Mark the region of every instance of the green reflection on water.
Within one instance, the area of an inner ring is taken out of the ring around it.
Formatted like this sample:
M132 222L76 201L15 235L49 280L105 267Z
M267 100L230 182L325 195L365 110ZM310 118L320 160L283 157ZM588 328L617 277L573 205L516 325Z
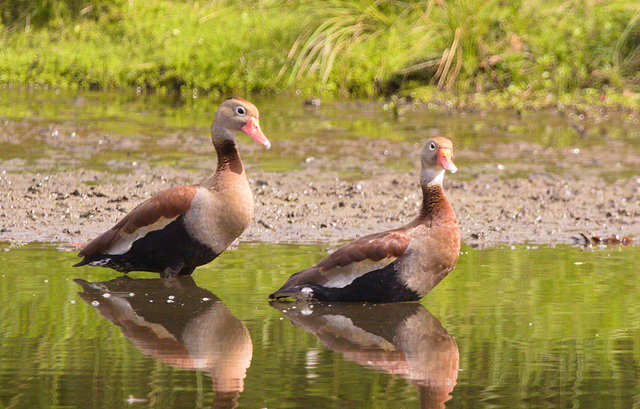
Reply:
M584 148L622 142L631 151L640 152L640 134L636 125L622 113L599 113L593 118L581 119L554 111L516 113L509 111L481 112L463 112L435 107L405 105L397 120L382 102L370 101L324 101L319 109L305 108L303 96L246 96L260 108L262 128L273 144L270 150L241 149L246 162L266 171L283 171L298 168L307 158L323 156L337 163L350 157L353 152L345 152L344 140L355 141L355 145L362 145L373 139L419 143L434 134L440 134L453 140L457 150L468 148L475 153L458 158L459 167L500 163L508 167L527 159L529 155L495 159L495 147L502 144L515 143L532 144L546 148ZM54 91L20 91L0 90L0 118L20 122L10 142L0 140L0 160L16 158L27 160L55 158L53 162L40 164L39 171L57 169L61 166L71 169L88 168L115 171L108 162L146 160L156 164L169 164L194 169L202 161L203 149L214 160L208 141L209 129L213 115L221 101L204 95L197 98L177 101L155 96L102 92L79 94L61 94ZM98 154L85 145L84 156L72 151L74 160L67 163L70 147L80 144L89 132L106 137L117 135L135 144L111 145L101 148ZM413 169L416 163L403 156L390 155L383 165L390 168ZM67 138L68 147L59 141L49 144L45 135L58 129L66 135L75 132L77 136ZM629 172L622 169L605 169L609 179L626 177ZM554 159L543 164L548 171L559 171ZM583 129L583 135L575 129Z
M516 246L480 250L464 247L456 269L421 303L458 343L460 372L446 408L479 407L523 407L630 408L637 402L640 319L640 292L638 274L640 250L637 246L586 251L566 246L554 248ZM2 246L0 256L0 407L129 407L128 398L144 399L142 407L211 407L225 401L215 391L211 374L159 359L80 298L81 287L72 279L103 282L120 276L114 271L95 268L71 269L76 255L40 245L17 247ZM319 260L327 252L325 247L242 243L238 249L226 252L211 264L195 271L194 284L222 300L223 310L247 327L254 348L242 390L236 400L240 407L418 407L421 396L416 382L374 368L318 338L312 330L293 325L281 312L267 304L267 295L294 272ZM133 278L156 278L148 273L133 273Z

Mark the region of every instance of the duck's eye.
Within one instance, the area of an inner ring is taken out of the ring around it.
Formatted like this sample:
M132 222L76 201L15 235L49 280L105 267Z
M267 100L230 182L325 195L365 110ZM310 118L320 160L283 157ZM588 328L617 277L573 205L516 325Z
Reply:
M245 115L246 111L244 107L240 106L237 106L236 109L236 113L239 115Z
M434 150L436 147L436 146L435 142L431 142L430 145L430 150Z

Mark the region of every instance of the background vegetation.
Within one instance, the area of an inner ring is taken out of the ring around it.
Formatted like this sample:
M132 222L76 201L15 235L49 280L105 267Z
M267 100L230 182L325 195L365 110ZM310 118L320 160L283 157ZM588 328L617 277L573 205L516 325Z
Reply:
M615 95L636 104L640 87L640 4L635 0L602 1L598 0L539 1L467 0L248 0L242 1L212 0L59 0L6 0L0 3L0 84L90 89L116 89L138 87L142 91L227 93L231 91L259 92L298 91L309 93L357 96L409 94L420 98L441 91L459 94L507 93L524 99L542 95L554 99L562 95L592 96L600 99Z

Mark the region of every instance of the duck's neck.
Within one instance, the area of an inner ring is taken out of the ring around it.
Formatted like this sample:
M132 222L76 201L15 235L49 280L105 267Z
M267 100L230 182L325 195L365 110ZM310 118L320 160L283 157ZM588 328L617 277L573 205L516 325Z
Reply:
M218 160L216 170L212 176L202 183L202 186L215 190L226 178L234 176L244 176L245 174L244 168L235 143L233 140L223 139L213 139L213 144L216 151Z
M436 168L426 167L421 170L420 178L422 186L429 185L438 185L442 186L444 177L445 170L441 168Z
M423 195L423 199L419 219L426 220L434 219L435 215L451 208L445 196L442 184L444 177L445 169L437 168L427 167L422 169L421 174L421 182Z
M435 216L444 210L451 208L445 195L441 184L423 184L422 186L423 198L419 218L425 220L430 220L435 218Z
M226 171L238 174L244 173L244 168L236 146L235 142L231 140L220 140L218 141L214 141L214 146L216 150L218 161L216 172Z

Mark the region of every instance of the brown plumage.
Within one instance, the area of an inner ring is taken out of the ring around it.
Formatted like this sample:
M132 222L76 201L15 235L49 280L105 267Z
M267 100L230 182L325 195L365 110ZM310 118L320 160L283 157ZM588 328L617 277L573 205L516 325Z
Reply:
M316 336L324 346L363 366L386 372L394 376L406 379L417 388L421 408L433 409L437 408L446 409L445 404L456 384L459 370L459 353L456 341L433 315L419 303L398 303L394 304L332 303L313 304L301 301L294 304L287 302L275 302L271 305L278 309L295 325Z
M113 227L86 245L79 254L84 259L74 266L88 265L110 267L122 272L137 271L159 272L163 276L189 275L198 266L210 262L229 246L247 227L253 215L253 198L241 159L236 148L235 137L236 131L244 132L269 148L270 144L260 129L258 110L252 103L239 98L229 98L223 102L216 113L211 129L212 141L218 157L217 168L213 175L198 185L174 187L160 192L138 206Z
M117 243L125 240L125 237L134 233L143 227L152 225L162 218L169 219L173 219L182 214L186 213L189 209L196 192L196 186L182 186L172 188L159 192L151 198L135 208L113 227L86 245L81 251L79 255L86 256L105 253Z
M459 230L455 215L443 191L442 183L445 170L453 172L457 170L452 161L452 144L447 138L437 137L428 141L421 155L421 180L423 199L421 210L417 218L406 225L393 230L364 236L340 248L316 264L291 276L287 282L276 292L269 296L274 299L291 297L295 298L337 301L395 302L417 300L425 295L447 275L457 262L460 246Z
M238 406L236 400L244 388L244 379L252 358L253 346L248 329L237 317L233 316L216 295L205 289L197 286L192 277L188 276L171 279L138 279L122 276L108 281L98 282L89 282L79 279L74 280L84 291L78 294L87 304L92 306L101 316L115 324L122 332L143 353L159 361L180 369L203 371L211 377L212 388L216 393L213 407L229 408Z

